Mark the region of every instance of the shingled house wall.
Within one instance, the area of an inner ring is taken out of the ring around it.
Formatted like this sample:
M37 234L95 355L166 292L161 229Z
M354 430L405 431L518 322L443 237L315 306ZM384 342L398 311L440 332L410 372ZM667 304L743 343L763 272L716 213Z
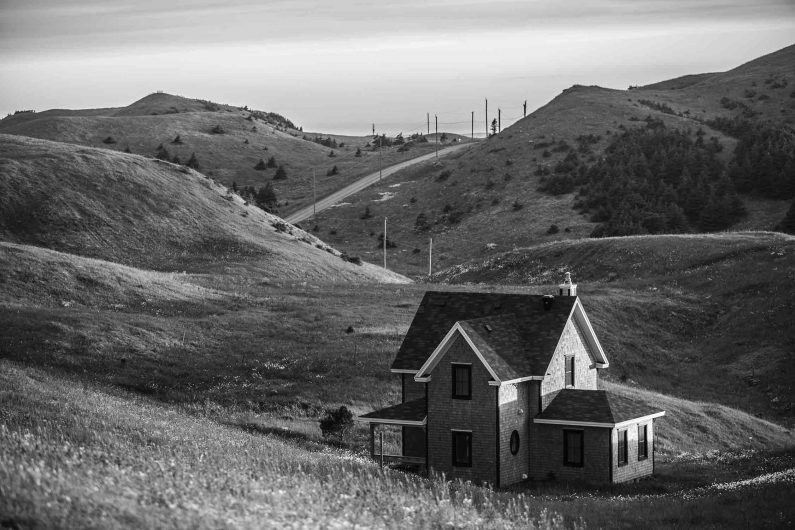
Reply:
M566 325L549 366L545 377L541 384L541 392L542 410L546 408L561 389L565 388L565 357L571 355L575 356L574 387L580 389L596 390L598 383L598 371L595 367L593 359L588 350L581 331L572 317Z
M414 456L421 457L426 455L426 442L425 429L421 427L404 426L402 438L402 454L405 456ZM414 374L408 374L402 373L401 378L403 400L404 404L406 402L425 398L425 383L414 382Z
M431 380L428 384L428 460L430 469L444 474L448 477L483 483L496 484L497 457L496 442L497 416L496 412L498 387L489 385L490 374L462 336L458 335L449 349L431 373ZM472 431L472 467L452 467L452 429ZM452 399L452 369L450 365L455 362L472 364L472 385L471 400Z
M559 480L598 483L606 483L610 481L609 472L610 468L611 428L585 427L570 427L561 425L543 424L534 424L530 468L530 477L534 480L545 480L554 479ZM583 467L564 466L564 452L563 429L583 430Z
M654 421L635 423L619 429L611 429L613 458L612 462L613 468L613 482L618 483L637 479L642 477L651 475L653 472L654 450L653 452L654 436ZM638 461L638 425L648 424L647 439L648 458ZM628 459L627 464L618 466L618 431L626 429L628 436L627 451Z
M530 441L529 418L531 418L529 401L530 393L530 387L528 382L513 384L507 384L499 387L499 429L500 475L499 486L506 486L523 480L527 476L530 454ZM515 429L519 436L519 449L516 455L512 454L510 448L510 438Z

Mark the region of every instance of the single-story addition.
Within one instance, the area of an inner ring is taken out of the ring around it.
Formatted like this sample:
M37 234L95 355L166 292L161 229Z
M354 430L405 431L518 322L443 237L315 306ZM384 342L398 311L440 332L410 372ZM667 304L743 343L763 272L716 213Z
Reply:
M426 292L390 370L401 378L402 398L399 404L359 416L359 420L370 424L372 457L416 465L424 470L444 473L447 477L505 486L527 479L538 480L556 479L603 483L615 483L652 475L654 468L654 420L666 414L662 410L598 389L598 372L610 366L577 294L577 287L567 274L556 296L494 293ZM400 455L384 455L377 452L376 433L379 425L399 426L401 432Z

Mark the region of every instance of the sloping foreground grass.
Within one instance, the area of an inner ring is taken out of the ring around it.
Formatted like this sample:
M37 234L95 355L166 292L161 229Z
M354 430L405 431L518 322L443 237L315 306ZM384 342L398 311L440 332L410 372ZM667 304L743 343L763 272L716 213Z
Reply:
M312 453L270 436L253 435L126 395L113 395L4 362L0 364L0 518L6 526L87 528L146 527L203 528L236 527L442 527L448 525L488 527L559 527L563 521L532 505L528 496L510 496L471 486L451 485L439 480L430 481L395 471L382 471L375 464L349 453L327 450Z
M758 476L670 493L640 493L631 485L605 491L534 494L496 491L464 484L425 479L395 471L383 471L360 456L332 449L306 450L272 435L257 435L220 425L208 419L124 393L112 394L93 386L51 376L7 362L0 362L0 519L4 526L23 528L142 528L311 527L316 528L367 527L546 528L582 525L632 527L642 524L652 527L703 525L717 527L748 525L777 526L793 520L792 496L795 473L792 469L776 469Z

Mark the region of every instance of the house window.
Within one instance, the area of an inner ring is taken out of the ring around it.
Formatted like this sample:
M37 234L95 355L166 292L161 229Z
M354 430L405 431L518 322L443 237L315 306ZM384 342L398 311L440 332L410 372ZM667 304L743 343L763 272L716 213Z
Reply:
M583 431L577 430L563 430L564 442L563 446L564 454L564 465L574 467L583 467L584 454Z
M452 399L471 399L471 365L457 364L452 364Z
M512 455L517 455L520 445L520 439L518 431L514 430L511 435L510 440L510 450Z
M574 356L565 356L565 386L569 387L569 386L573 387L575 383L574 374Z
M647 429L648 425L638 425L638 460L645 460L648 456Z
M619 466L626 465L628 462L628 434L626 429L624 430L618 430L618 457L617 462Z
M468 431L452 431L452 454L453 466L458 467L471 467L472 463L472 433Z

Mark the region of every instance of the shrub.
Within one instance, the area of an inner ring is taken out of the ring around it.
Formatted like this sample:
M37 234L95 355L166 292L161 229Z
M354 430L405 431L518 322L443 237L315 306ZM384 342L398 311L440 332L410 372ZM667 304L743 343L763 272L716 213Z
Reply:
M214 134L224 134L226 131L219 125L217 125L210 131Z
M267 167L270 168L277 168L278 166L275 160L275 156L271 156L267 162Z
M115 144L117 143L115 139L111 136L107 136L103 141L103 143L108 144Z
M319 424L323 438L336 438L341 439L345 438L352 429L354 424L353 415L344 405L335 410L331 409L326 409L326 415L320 420Z
M518 211L522 209L523 207L523 205L517 200L515 200L512 206L512 208L514 211Z
M261 171L267 169L268 166L267 165L263 159L260 159L259 161L254 167L255 170L259 170Z
M195 153L196 152L192 153L190 158L186 163L185 165L195 170L199 170L199 164L196 157Z
M329 152L328 156L334 158L332 157L336 157L336 155L334 151L333 150Z
M285 170L283 166L279 166L273 178L275 180L283 180L287 179L287 175Z
M331 169L327 171L326 175L329 176L337 175L339 171L337 166L335 164Z
M362 152L360 148L357 147L357 148L356 152L354 156L356 157L360 157L362 156Z
M559 232L559 228L556 224L552 224L547 231L547 234L555 234Z
M365 209L364 213L360 216L360 219L364 220L367 219L374 217L373 216L369 208L369 206L368 205Z
M179 134L172 140L172 144L176 144L180 145L183 144L183 143Z

